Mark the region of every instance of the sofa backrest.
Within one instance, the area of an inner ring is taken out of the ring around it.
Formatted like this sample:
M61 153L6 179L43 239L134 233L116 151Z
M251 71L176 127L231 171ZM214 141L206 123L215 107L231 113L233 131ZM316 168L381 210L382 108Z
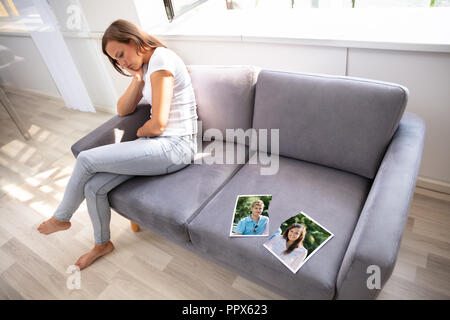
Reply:
M344 170L372 179L374 178L389 143L395 132L406 105L409 91L400 85L357 78L313 75L277 71L263 70L259 73L256 88L253 127L257 129L279 129L279 155L285 156ZM269 141L267 150L271 150Z
M251 128L252 122L255 92L255 87L257 75L260 70L258 67L243 65L229 66L205 65L187 65L192 82L197 104L197 110L198 116L201 121L203 134L207 130L213 128L219 129L222 132L223 140L232 142L237 140L226 139L226 129L242 129L246 131ZM245 144L248 145L250 139L245 139Z

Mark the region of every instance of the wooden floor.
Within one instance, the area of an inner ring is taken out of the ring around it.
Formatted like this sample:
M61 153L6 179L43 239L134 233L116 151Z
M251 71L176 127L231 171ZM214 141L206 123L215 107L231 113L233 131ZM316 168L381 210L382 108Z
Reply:
M40 222L50 217L60 202L75 162L69 146L113 115L104 113L84 113L68 109L58 100L10 92L6 93L29 128L32 138L29 142L24 140L4 109L0 107L0 299L279 299L283 298L146 230L136 233L131 232L129 221L113 211L111 225L111 233L116 250L95 262L92 266L81 272L80 289L68 290L67 282L75 276L66 269L93 246L92 226L84 202L72 219L72 229L44 237L35 230ZM378 299L450 299L450 196L417 188L403 238L395 270L380 295Z

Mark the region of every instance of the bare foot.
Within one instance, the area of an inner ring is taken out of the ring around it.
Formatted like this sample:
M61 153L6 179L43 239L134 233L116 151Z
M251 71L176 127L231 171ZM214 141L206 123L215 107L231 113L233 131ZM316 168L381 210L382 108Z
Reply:
M68 229L72 226L70 222L62 221L58 220L53 217L51 217L51 218L41 223L39 227L37 228L39 232L47 235L52 233L55 232Z
M81 270L87 267L91 264L97 259L102 256L113 251L114 250L114 246L110 240L106 243L101 245L95 245L95 246L92 250L85 254L80 257L75 264L75 265L79 267L80 269Z

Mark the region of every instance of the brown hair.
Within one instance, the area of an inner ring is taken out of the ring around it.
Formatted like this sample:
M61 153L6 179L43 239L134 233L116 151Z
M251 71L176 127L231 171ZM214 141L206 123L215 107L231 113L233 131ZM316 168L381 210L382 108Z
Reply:
M297 223L292 223L283 233L283 237L287 242L288 240L288 234L291 229L296 228L300 228L301 233L298 239L292 243L284 252L283 250L283 254L287 254L291 253L294 249L300 247L298 246L302 245L306 234L306 227L302 225Z
M151 48L163 47L168 48L165 44L156 37L148 34L134 24L128 21L120 19L113 22L106 30L102 38L102 52L106 55L113 66L118 72L125 76L129 76L122 71L116 60L109 56L106 50L106 46L109 41L114 40L123 43L128 43L132 40L136 45L136 53L143 53L151 50Z

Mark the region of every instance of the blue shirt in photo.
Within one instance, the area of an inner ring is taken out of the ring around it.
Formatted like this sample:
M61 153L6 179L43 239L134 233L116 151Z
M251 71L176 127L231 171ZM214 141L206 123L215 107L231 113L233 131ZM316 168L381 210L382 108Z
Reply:
M266 216L261 215L259 220L256 222L249 216L246 217L240 220L236 228L235 232L243 233L241 234L244 235L260 235L268 233L269 232L264 232L266 231L266 227L269 220L270 219Z

